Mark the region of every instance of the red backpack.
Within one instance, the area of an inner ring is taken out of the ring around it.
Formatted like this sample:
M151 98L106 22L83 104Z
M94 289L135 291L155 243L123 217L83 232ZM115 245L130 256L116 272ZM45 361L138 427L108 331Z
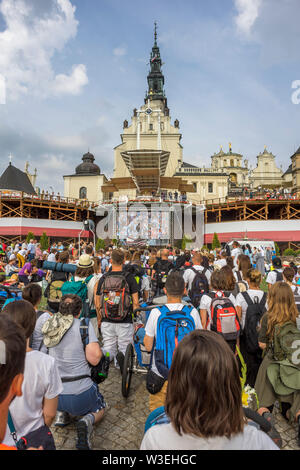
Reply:
M223 297L218 296L218 292L213 294L211 306L211 330L220 334L224 337L225 341L236 341L240 334L241 329L239 319L235 308L232 302L224 293L220 291Z

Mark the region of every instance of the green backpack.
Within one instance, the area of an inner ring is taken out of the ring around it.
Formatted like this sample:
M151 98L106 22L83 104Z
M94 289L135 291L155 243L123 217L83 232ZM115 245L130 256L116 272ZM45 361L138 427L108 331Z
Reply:
M282 361L287 360L295 366L300 369L300 356L297 352L300 346L300 331L294 322L288 322L281 326L276 325L274 331L272 346L273 356L275 361ZM298 355L299 357L299 364L298 361Z
M70 281L65 282L61 288L62 297L63 296L69 294L76 295L80 297L83 303L83 312L84 316L89 316L90 312L90 310L88 300L88 288L87 286L89 282L94 276L95 275L92 275L81 281L75 281L74 277L72 277Z

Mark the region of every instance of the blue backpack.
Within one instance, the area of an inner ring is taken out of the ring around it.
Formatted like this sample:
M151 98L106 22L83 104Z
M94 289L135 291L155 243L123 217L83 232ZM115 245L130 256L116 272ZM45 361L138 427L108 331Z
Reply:
M191 305L186 305L180 310L171 311L166 305L159 308L161 314L158 319L157 326L156 344L154 353L155 355L155 362L157 369L162 376L167 380L173 357L174 352L181 340L187 335L195 330L195 323L191 313L194 307Z
M146 420L144 432L145 433L152 427L156 425L165 424L170 423L170 420L166 414L164 405L151 412L151 413Z

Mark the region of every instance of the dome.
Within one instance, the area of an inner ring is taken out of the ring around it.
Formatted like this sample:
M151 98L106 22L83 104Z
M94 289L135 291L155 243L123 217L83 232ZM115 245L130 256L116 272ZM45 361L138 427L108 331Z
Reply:
M83 159L82 157L83 162L76 169L76 174L79 175L100 175L101 171L99 167L99 166L94 163L95 159L95 158L89 151L87 154L83 155Z

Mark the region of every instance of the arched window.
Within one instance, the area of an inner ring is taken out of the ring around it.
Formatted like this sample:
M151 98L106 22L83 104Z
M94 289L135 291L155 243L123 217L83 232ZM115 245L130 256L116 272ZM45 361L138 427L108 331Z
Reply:
M81 187L79 193L79 199L87 199L87 188L85 187Z

